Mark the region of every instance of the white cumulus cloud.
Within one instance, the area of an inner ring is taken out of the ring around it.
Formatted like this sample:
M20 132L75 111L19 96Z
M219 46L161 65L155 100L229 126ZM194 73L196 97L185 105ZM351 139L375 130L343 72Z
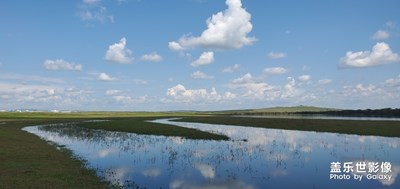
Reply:
M159 62L163 60L162 56L155 52L154 52L150 54L146 54L141 57L141 60L144 61L155 62Z
M199 37L188 36L184 36L180 38L178 42L170 42L169 45L170 49L181 49L179 48L172 48L170 47L182 47L183 49L201 47L215 49L237 49L242 47L245 45L250 45L257 40L253 37L246 36L251 32L252 28L251 18L251 14L246 11L242 6L241 0L226 0L226 4L229 8L222 12L218 12L207 19L207 29L203 31Z
M174 41L168 43L170 44L168 45L169 49L173 50L174 51L181 51L185 49L178 43Z
M169 89L168 88L166 95L173 101L168 101L170 102L191 103L198 103L200 102L205 103L216 102L220 101L223 97L219 94L218 93L215 88L212 88L210 92L206 89L186 89L183 85L179 84ZM232 98L232 95L228 96ZM169 100L165 100L163 101L167 101Z
M198 59L192 62L191 65L191 66L195 67L211 64L214 60L214 53L211 51L207 51L209 52L203 52Z
M271 68L266 68L264 69L264 73L272 75L284 74L288 72L288 70L282 67L269 67Z
M387 64L400 61L400 58L398 54L392 52L389 45L383 42L379 43L376 43L372 49L372 51L365 51L353 52L351 51L347 52L345 57L341 58L340 63L341 67L357 68L368 67L380 65Z
M278 59L287 57L287 54L282 52L273 52L273 51L269 53L268 52L267 57L268 57L272 59Z
M82 69L82 65L80 64L71 63L66 61L62 59L52 60L48 60L47 58L43 64L44 68L48 70L59 70L76 71L81 71Z
M382 30L378 30L378 31L374 33L371 37L371 39L376 40L383 40L388 38L390 34L389 33L388 31Z
M215 77L213 76L207 75L206 73L199 71L197 71L193 73L192 72L191 77L194 79L212 79Z
M105 58L107 60L111 62L126 64L132 63L133 59L131 50L126 48L126 44L127 42L126 38L122 38L119 42L114 44L110 45L106 53Z
M274 87L266 83L261 81L257 81L249 72L241 77L237 78L232 81L230 85L232 88L245 90L244 91L244 92L241 96L245 98L258 99L266 98L265 97L267 93L268 95L267 99L276 98L276 94L274 91Z
M102 81L114 81L118 79L114 77L112 77L109 75L105 73L101 73L98 75L98 79Z

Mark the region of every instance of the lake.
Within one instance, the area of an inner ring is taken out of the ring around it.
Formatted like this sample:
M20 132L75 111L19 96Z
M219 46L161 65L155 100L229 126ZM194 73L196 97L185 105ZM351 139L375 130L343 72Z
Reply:
M170 137L132 134L128 133L86 129L75 126L73 123L26 127L25 131L35 134L48 141L71 150L73 154L87 161L87 166L96 170L99 176L115 184L123 185L127 188L170 188L174 189L219 188L239 189L276 188L362 188L370 189L377 188L400 188L400 182L398 177L400 170L400 138L349 135L345 134L309 132L209 124L175 122L171 119L160 119L153 122L173 124L184 127L195 128L205 131L227 135L232 139L228 141L196 140L190 140L178 137Z

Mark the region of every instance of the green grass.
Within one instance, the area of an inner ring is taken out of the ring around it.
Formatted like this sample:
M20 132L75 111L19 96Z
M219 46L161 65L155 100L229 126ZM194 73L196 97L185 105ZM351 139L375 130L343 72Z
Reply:
M190 113L176 113L172 112L160 113L138 112L95 112L73 113L7 113L0 113L0 188L97 188L109 188L111 184L100 180L97 176L94 170L89 170L84 167L84 162L73 157L71 153L67 150L57 150L55 146L51 145L45 141L34 135L21 130L23 127L28 126L53 123L71 122L95 119L107 119L111 120L110 122L90 123L81 124L80 126L96 129L102 129L114 131L132 132L142 134L173 136L180 136L193 139L203 139L226 140L228 137L192 129L168 125L144 122L158 118L194 115Z
M18 121L6 121L2 120L1 123L6 123L0 125L0 188L63 188L109 188L109 183L103 182L97 177L95 171L87 169L83 167L84 163L80 160L75 158L71 158L71 153L66 150L57 150L54 146L50 145L45 141L36 136L20 130L25 126L40 124L53 123L57 121L52 120Z
M336 120L314 119L296 119L274 118L250 118L242 117L220 116L204 116L202 117L188 117L175 121L205 123L220 124L244 126L249 126L256 127L280 129L291 130L326 132L341 133L349 134L381 136L394 137L400 137L400 121L379 121L357 120Z
M94 170L89 170L84 167L84 162L73 157L71 153L67 150L57 150L55 146L51 145L45 141L34 135L21 130L25 126L55 123L80 121L94 119L109 119L112 121L106 122L86 123L80 124L80 126L94 129L101 129L113 131L131 132L142 134L172 136L179 136L192 139L201 139L228 140L226 136L214 134L193 129L155 123L150 123L145 121L166 117L171 117L188 115L183 113L168 113L126 112L121 113L109 112L87 112L83 113L62 114L46 113L0 113L0 188L107 188L111 187L110 183L104 182L97 176Z
M87 122L78 124L78 126L93 129L101 129L110 131L114 131L127 132L141 134L151 135L174 136L178 136L190 139L195 139L218 140L228 140L229 137L222 135L215 134L194 129L181 127L177 126L157 123L147 122L150 120L154 120L163 117L136 117L134 118L126 118L114 120L103 122Z

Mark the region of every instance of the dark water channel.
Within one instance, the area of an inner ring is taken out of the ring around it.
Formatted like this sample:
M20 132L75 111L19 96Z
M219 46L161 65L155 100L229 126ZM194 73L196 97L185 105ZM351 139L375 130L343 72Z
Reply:
M232 139L227 141L191 140L175 137L152 136L99 130L91 130L78 127L73 124L60 124L54 125L25 127L25 131L38 135L43 139L64 146L72 151L76 155L88 161L88 167L96 169L99 175L109 181L127 187L165 188L180 189L215 188L219 189L292 188L400 188L400 182L398 177L400 170L400 138L349 135L343 134L296 131L194 123L181 123L166 119L161 119L154 122L173 124L185 127L195 128L206 131L225 134ZM332 178L332 162L339 162L342 166L341 173L335 173L336 178ZM344 173L344 163L352 164L354 168L352 172ZM374 163L380 171L372 172L369 165ZM356 167L357 162L365 163L366 167ZM361 180L354 179L354 175L363 175ZM364 168L365 172L358 172L356 168Z

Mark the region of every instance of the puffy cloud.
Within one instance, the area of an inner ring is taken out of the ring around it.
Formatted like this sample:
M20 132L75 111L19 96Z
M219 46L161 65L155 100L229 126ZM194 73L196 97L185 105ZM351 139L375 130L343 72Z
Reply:
M320 79L322 80L318 80L318 84L322 84L323 85L331 83L333 81L330 79Z
M306 82L310 80L311 78L311 76L309 75L302 75L298 77L299 80L303 82Z
M48 70L60 70L77 71L81 71L82 69L82 65L80 64L71 63L66 61L62 59L52 60L48 60L47 58L43 64L44 68Z
M101 73L98 75L98 79L102 81L113 81L117 80L117 78L109 76L109 75L105 73Z
M274 98L279 94L274 93L274 87L264 82L258 81L254 78L252 76L249 72L241 77L235 79L231 82L230 86L233 88L237 89L241 89L245 91L242 97L249 98L254 98L261 99L265 97L267 93L269 93L269 97L267 98Z
M375 85L371 84L367 85L369 86L363 86L365 85L358 83L360 84L358 84L354 86L344 86L342 92L345 97L352 96L357 96L359 97L360 95L365 96L369 96L378 94L383 90Z
M238 90L239 92L235 91L237 95L235 100L238 102L244 102L248 103L252 102L256 103L268 101L272 102L277 101L287 101L299 103L302 102L310 102L310 100L314 100L317 98L313 92L304 90L301 84L297 84L295 79L292 77L287 77L287 83L283 85L271 85L261 80L261 78L254 78L249 72L241 77L235 79L231 82L229 86L234 89Z
M233 82L235 84L244 84L253 82L253 78L251 74L250 73L246 73L246 74L239 78L234 79Z
M202 103L217 102L221 100L222 96L218 94L218 93L215 88L212 88L210 92L205 89L186 89L183 85L179 84L169 89L168 89L166 93L167 97L171 98L173 102L187 103L191 103L202 102ZM169 101L164 99L165 103Z
M148 102L148 98L147 95L142 96L138 97L134 97L123 93L122 91L118 90L107 90L105 94L110 97L116 102L125 105L123 106L130 105L137 103L141 103Z
M237 71L240 67L240 65L239 64L235 64L232 66L230 66L223 69L222 72L227 73L231 73Z
M191 65L191 66L195 67L211 64L214 60L214 53L211 51L207 51L209 52L203 52L198 59L192 62Z
M155 52L154 52L150 54L146 54L141 57L142 62L143 61L158 62L162 61L163 60L162 56L158 54Z
M110 45L106 53L105 58L107 60L112 62L119 63L127 64L132 63L133 59L131 50L126 48L126 44L127 42L126 38L122 38L119 42L114 44Z
M169 46L168 44L169 49L173 50L174 51L181 51L185 49L178 43L173 41L174 42L169 42Z
M3 108L10 109L26 108L33 109L43 109L47 110L60 108L61 109L82 108L82 105L92 102L93 98L88 98L90 91L81 90L77 90L72 88L66 88L59 84L52 85L34 84L24 84L6 83L0 82L0 103L2 104Z
M194 79L213 79L214 77L215 76L211 76L204 73L200 71L197 71L193 73L192 72L191 77Z
M282 52L273 52L273 51L269 53L268 52L267 57L268 57L272 59L278 59L287 57L287 54Z
M380 65L387 64L394 62L399 62L400 58L398 54L394 53L393 53L388 44L387 44L383 42L381 43L377 43L372 49L372 51L365 51L353 52L351 51L347 52L345 57L341 58L340 63L341 67L357 68L368 67Z
M269 67L271 68L266 68L264 69L264 73L272 75L283 74L287 73L288 71L288 70L282 67Z
M183 49L190 48L201 47L215 49L237 49L242 47L245 45L250 45L257 40L253 37L247 37L248 33L250 33L252 29L251 16L242 6L241 0L225 0L228 7L225 11L216 13L206 20L207 25L207 29L203 31L199 37L188 36L184 36L179 39L179 42L170 42L169 45L171 49L181 49L179 48L171 48L172 46L177 47L182 47Z
M295 79L291 77L288 77L287 79L287 83L284 87L285 90L283 91L282 98L294 97L296 95L297 91L296 87L295 89L296 84Z
M388 38L389 36L389 32L384 30L378 30L378 31L374 33L371 37L371 39L376 40L383 40Z

